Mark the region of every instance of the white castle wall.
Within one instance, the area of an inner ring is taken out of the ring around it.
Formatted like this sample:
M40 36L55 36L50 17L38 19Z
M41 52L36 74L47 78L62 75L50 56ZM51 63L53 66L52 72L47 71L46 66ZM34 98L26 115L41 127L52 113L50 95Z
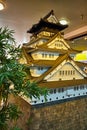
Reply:
M35 52L31 54L34 60L56 60L58 58L59 54L59 53L50 52L38 51L39 52Z
M50 89L49 94L47 97L47 102L49 102L61 100L67 99L71 98L76 97L87 95L87 84L83 84L85 85L71 86L73 87L62 88ZM41 96L40 99L31 98L33 99L30 101L31 106L32 105L41 104L46 102L43 96Z

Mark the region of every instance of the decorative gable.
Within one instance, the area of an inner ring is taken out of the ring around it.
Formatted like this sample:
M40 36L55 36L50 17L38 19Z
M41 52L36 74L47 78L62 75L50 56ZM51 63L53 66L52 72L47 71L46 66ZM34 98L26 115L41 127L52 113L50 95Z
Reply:
M43 19L46 21L50 22L51 23L56 23L57 25L58 21L56 17L55 18L54 12L52 9Z
M57 19L56 18L52 13L47 19L48 22L54 23L58 23Z
M48 42L48 46L47 44L48 48L54 48L64 50L68 50L70 47L65 41L63 38L57 35L57 37L55 37L49 44Z
M62 63L55 68L54 69L54 70L49 73L44 79L44 80L51 81L67 80L82 79L84 79L84 77L87 77L87 75L82 71L80 69L73 61L67 60L69 61L64 60Z

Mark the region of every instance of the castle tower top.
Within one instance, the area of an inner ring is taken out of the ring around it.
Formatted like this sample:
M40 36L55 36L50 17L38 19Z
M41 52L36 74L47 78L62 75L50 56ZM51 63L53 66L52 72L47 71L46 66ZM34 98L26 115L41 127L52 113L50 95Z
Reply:
M34 34L39 32L44 28L54 30L60 31L68 27L68 25L64 25L60 24L56 17L55 18L54 12L52 9L45 17L41 18L39 22L38 23L33 25L30 29L30 30L27 31L27 33L31 33Z

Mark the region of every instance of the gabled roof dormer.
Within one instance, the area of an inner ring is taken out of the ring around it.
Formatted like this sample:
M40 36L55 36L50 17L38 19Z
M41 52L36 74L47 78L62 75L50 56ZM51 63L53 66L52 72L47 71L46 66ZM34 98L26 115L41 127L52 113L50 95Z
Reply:
M77 65L71 58L68 54L65 54L65 55L58 57L53 66L46 72L37 79L36 82L45 81L45 82L60 81L60 80L63 81L68 80L72 80L76 79L74 80L83 79L87 77L87 74L78 67Z
M54 11L52 9L43 19L48 22L57 24L58 22L58 21L55 15L54 16Z
M54 37L48 44L48 46L47 44L48 48L54 48L63 50L67 50L70 49L70 46L69 46L61 35L60 33L57 33Z
M62 62L59 66L54 69L56 70L53 70L50 74L49 72L49 76L48 74L44 79L45 80L49 81L47 82L52 81L67 80L80 79L85 79L83 78L87 75L77 67L73 62L69 61L68 60L65 64L64 62L66 61Z

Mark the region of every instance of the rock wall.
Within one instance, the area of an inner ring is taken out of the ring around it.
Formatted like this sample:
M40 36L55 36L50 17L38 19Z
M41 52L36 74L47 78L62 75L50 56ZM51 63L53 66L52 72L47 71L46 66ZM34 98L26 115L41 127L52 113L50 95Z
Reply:
M17 104L21 109L23 113L24 114L20 116L22 117L16 122L20 128L21 127L24 130L87 130L87 97L82 98L65 102L59 102L52 104L47 104L39 106L32 106L32 108L29 104L19 97L13 98L12 96L11 98L11 102L13 102ZM12 122L10 122L10 125L12 125ZM28 121L28 124L25 123Z
M77 100L74 100L66 102L50 105L46 106L34 107L32 109L31 120L32 120L28 130L87 130L87 97L83 98Z
M10 94L9 102L12 103L16 104L19 108L22 113L20 117L17 121L11 121L7 122L9 123L9 128L10 126L9 130L12 126L18 125L17 126L23 130L28 130L28 128L29 128L27 124L28 122L28 120L30 116L31 112L31 108L30 104L29 104L24 100L20 97L19 96L15 96L15 97L11 95Z

